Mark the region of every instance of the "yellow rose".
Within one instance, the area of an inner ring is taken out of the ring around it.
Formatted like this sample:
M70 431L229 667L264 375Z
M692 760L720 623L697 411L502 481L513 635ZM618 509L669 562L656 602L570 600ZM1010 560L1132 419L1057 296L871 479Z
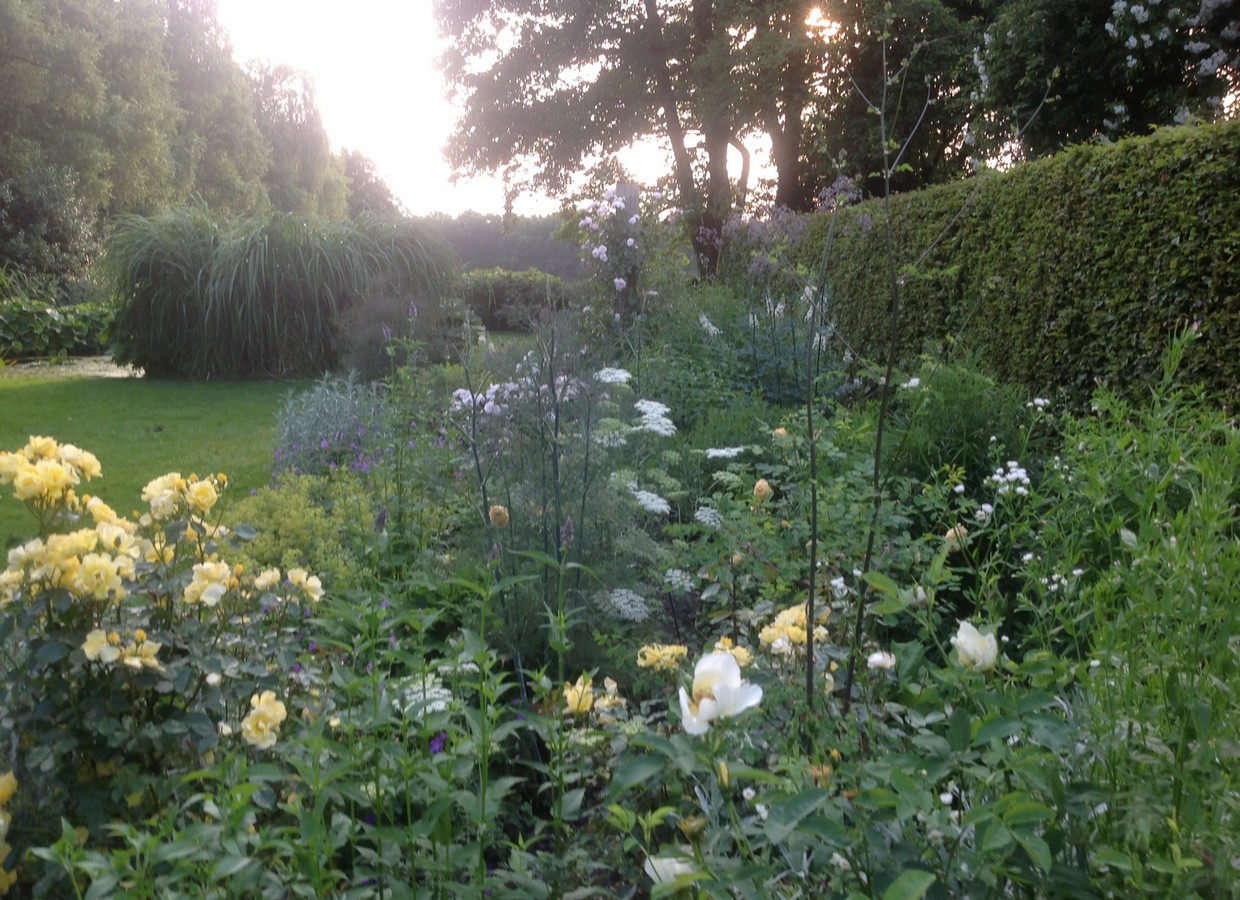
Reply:
M687 656L687 647L680 645L650 644L640 648L637 660L637 666L644 668L652 668L658 671L665 671L677 669L681 660Z
M215 505L218 499L218 493L213 483L209 480L202 480L191 483L186 490L186 499L193 510L200 514L205 514Z
M254 588L260 591L267 591L274 587L279 583L281 576L280 572L278 568L269 568L254 578Z
M773 489L766 479L759 479L755 484L753 491L754 497L760 502L766 501L773 493Z
M285 705L281 701L277 700L273 691L266 691L253 695L251 699L252 712L241 722L241 730L243 738L256 749L268 749L276 743L280 726L287 716Z
M99 601L112 600L119 601L127 593L122 583L117 560L107 555L98 553L89 553L82 557L81 562L69 585L71 592L81 598Z
M15 793L18 783L12 770L0 776L0 806L7 806L9 802Z

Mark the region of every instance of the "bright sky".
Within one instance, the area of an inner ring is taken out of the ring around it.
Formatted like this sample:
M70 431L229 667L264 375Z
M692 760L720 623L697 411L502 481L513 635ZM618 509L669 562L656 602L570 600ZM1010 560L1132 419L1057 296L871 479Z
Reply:
M437 36L429 0L217 0L218 21L231 35L235 57L243 64L251 59L267 59L309 72L315 86L317 104L335 149L358 150L372 160L384 181L414 215L438 211L454 215L468 209L489 213L503 212L503 187L499 179L478 179L451 185L450 170L441 153L456 116L444 97L445 89L436 65ZM540 214L554 211L558 205L544 198L522 197L515 203L518 214Z

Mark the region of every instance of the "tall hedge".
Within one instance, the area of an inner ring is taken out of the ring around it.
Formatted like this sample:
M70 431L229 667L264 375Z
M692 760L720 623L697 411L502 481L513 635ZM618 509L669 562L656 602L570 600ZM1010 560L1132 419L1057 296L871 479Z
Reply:
M1218 125L1169 129L1111 145L1081 145L1056 156L966 181L893 197L890 206L903 298L899 350L906 359L949 337L999 377L1048 391L1062 389L1080 399L1099 381L1135 388L1158 373L1163 350L1176 327L1199 322L1202 336L1187 356L1182 371L1233 401L1240 397L1240 120ZM877 357L885 348L889 299L882 200L843 209L828 262L835 325L858 351ZM800 263L817 272L830 215L820 214L799 251Z

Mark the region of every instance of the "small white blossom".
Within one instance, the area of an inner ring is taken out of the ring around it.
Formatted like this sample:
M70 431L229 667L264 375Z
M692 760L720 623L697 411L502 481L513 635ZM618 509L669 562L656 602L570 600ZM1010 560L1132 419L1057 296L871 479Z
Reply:
M708 527L717 529L722 527L723 523L723 517L717 509L710 507L700 507L696 510L694 518L698 523Z
M735 458L745 451L745 447L726 447L724 448L710 448L705 451L706 459L731 459Z

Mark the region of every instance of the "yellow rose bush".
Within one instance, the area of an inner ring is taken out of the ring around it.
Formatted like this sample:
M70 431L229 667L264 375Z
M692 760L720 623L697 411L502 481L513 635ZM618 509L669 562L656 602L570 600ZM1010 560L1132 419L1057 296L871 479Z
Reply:
M13 762L17 778L29 787L5 815L21 823L49 808L93 834L109 821L157 810L176 786L176 773L197 769L226 742L271 749L289 712L276 693L289 691L291 666L305 642L298 630L312 606L325 596L321 579L304 569L249 571L229 560L235 549L220 517L228 494L226 476L170 473L151 480L142 491L145 510L125 518L100 499L80 492L81 484L102 474L98 460L85 450L44 437L32 437L19 451L0 454L0 480L36 517L39 535L9 550L0 577L0 626L11 649L0 673L0 743L19 750ZM303 673L293 686L302 694L321 690ZM9 789L0 777L0 796ZM238 722L249 697L249 712Z

